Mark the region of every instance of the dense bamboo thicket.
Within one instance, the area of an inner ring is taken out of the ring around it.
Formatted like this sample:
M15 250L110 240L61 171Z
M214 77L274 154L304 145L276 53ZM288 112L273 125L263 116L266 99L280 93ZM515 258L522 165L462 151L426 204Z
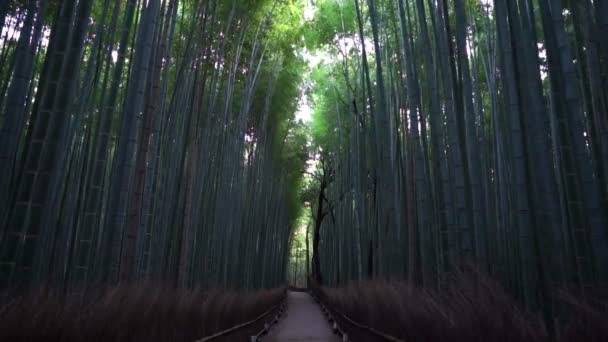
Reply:
M368 278L403 279L430 289L449 289L449 275L461 264L474 264L480 271L497 279L509 292L531 309L542 309L548 322L563 309L555 299L556 290L567 288L584 298L608 283L607 133L608 47L606 38L608 2L601 0L452 0L338 1L317 1L318 10L311 24L323 31L310 36L310 45L320 46L331 57L314 68L312 97L315 107L313 130L318 168L311 182L316 195L309 197L314 221L312 271L317 281L334 286Z
M153 282L184 288L201 287L263 288L283 284L292 222L299 212L296 191L306 157L304 139L294 118L303 63L297 52L303 10L292 1L146 0L25 0L1 2L0 7L0 206L0 286L4 289L24 289L41 284L76 291L90 284Z
M369 279L404 280L409 284L383 283L338 292L327 290L327 300L339 308L348 297L367 296L378 303L391 297L395 303L431 310L437 324L446 324L445 336L465 336L446 327L464 305L475 304L459 324L468 325L494 305L500 317L488 316L485 328L503 324L514 339L552 339L566 330L572 305L597 317L608 310L600 295L608 283L608 0L2 0L0 10L0 293L16 295L41 286L60 292L65 304L77 297L82 308L95 288L148 284L182 290L219 288L254 289L278 287L287 281L302 287L310 274L318 284L337 287ZM458 288L463 266L474 268L474 280ZM407 320L412 311L388 306L384 312ZM312 107L311 123L295 118ZM375 288L388 291L392 295L374 297ZM468 294L491 283L487 292ZM530 312L530 320L522 321L521 312ZM2 302L20 298L1 295ZM415 302L415 292L426 297Z

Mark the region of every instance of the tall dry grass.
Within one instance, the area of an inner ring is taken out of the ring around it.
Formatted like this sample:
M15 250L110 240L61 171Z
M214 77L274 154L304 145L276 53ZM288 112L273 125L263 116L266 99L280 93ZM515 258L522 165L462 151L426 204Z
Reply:
M314 291L321 300L334 311L335 318L354 341L385 341L339 317L338 311L360 324L366 325L376 330L405 341L525 341L604 342L608 341L608 313L605 302L597 302L594 306L569 292L561 291L555 294L554 298L561 311L560 316L555 321L556 328L550 335L540 313L527 312L495 281L474 272L458 272L449 276L442 291L416 287L404 282L388 281L369 281L341 288L316 287Z
M97 341L187 341L191 342L253 319L279 303L283 297L285 289L266 290L248 293L221 291L186 291L151 285L121 286L109 289L92 291L85 296L77 295L68 296L46 289L35 291L19 296L5 296L0 311L0 341L29 342L43 341L47 342L58 341L66 342Z

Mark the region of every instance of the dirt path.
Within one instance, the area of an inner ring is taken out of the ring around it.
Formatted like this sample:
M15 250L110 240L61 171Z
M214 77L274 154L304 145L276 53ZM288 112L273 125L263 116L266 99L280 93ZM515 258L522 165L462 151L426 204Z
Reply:
M276 342L338 342L341 340L333 332L331 327L322 313L320 308L310 295L304 292L295 292L289 291L287 297L287 316L281 319L277 326L272 328L269 334L263 341Z

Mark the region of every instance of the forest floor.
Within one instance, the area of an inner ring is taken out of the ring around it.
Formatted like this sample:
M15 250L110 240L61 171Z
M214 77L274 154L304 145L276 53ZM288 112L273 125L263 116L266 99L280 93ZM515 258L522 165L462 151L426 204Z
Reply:
M277 326L272 328L269 334L263 341L278 342L286 342L290 341L307 342L337 342L341 340L333 332L330 325L323 315L319 306L308 293L289 291L287 296L287 315L279 322Z

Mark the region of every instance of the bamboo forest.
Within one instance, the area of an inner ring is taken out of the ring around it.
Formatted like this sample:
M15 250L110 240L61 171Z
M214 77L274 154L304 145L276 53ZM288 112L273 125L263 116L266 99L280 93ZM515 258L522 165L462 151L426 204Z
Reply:
M0 0L0 341L608 341L608 0Z

